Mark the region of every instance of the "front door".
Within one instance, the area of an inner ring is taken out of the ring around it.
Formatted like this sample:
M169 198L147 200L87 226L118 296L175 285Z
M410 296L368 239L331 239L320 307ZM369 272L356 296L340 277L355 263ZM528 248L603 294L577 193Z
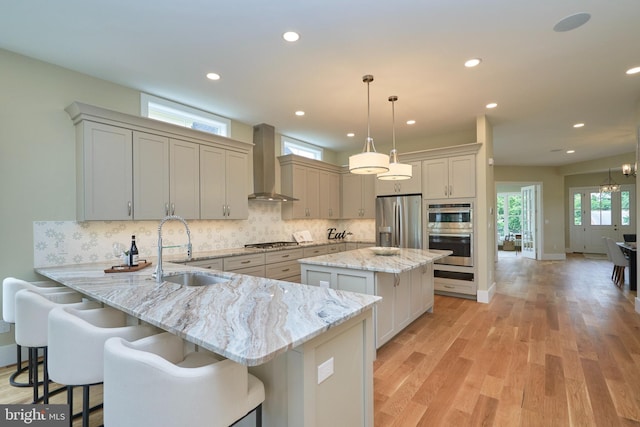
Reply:
M570 221L570 230L571 248L572 252L597 253L606 253L606 248L602 237L609 237L617 241L623 241L623 234L635 233L635 210L629 208L635 206L634 185L623 185L620 192L600 192L598 187L590 187L572 188L570 192L570 204L573 208Z

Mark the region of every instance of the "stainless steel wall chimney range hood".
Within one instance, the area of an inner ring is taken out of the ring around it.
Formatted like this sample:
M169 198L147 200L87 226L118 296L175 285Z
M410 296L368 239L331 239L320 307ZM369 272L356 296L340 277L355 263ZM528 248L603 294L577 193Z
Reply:
M296 201L299 199L277 193L275 191L275 130L273 126L264 123L254 126L254 133L253 140L254 144L253 151L253 169L254 193L247 197L251 200L256 200L280 202L287 201Z

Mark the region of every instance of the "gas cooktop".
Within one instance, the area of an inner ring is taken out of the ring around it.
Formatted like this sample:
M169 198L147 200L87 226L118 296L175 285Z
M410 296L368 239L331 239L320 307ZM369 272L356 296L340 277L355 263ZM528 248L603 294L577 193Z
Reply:
M290 246L295 246L299 244L297 242L285 241L281 241L279 242L268 242L260 243L246 244L245 247L248 248L258 248L262 249L275 248Z

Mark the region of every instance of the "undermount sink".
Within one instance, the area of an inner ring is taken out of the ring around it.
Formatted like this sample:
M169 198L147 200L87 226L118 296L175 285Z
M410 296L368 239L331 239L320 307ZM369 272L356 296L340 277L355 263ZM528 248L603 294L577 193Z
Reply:
M187 272L183 273L162 276L164 277L161 280L186 286L202 286L222 283L229 282L228 278L224 277L202 272Z

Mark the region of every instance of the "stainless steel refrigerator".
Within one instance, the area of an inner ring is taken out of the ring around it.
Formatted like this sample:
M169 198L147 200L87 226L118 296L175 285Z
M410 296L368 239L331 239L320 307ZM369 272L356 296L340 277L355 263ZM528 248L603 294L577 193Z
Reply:
M392 196L378 196L376 202L376 246L390 246L406 248L422 248L422 195L416 195Z

